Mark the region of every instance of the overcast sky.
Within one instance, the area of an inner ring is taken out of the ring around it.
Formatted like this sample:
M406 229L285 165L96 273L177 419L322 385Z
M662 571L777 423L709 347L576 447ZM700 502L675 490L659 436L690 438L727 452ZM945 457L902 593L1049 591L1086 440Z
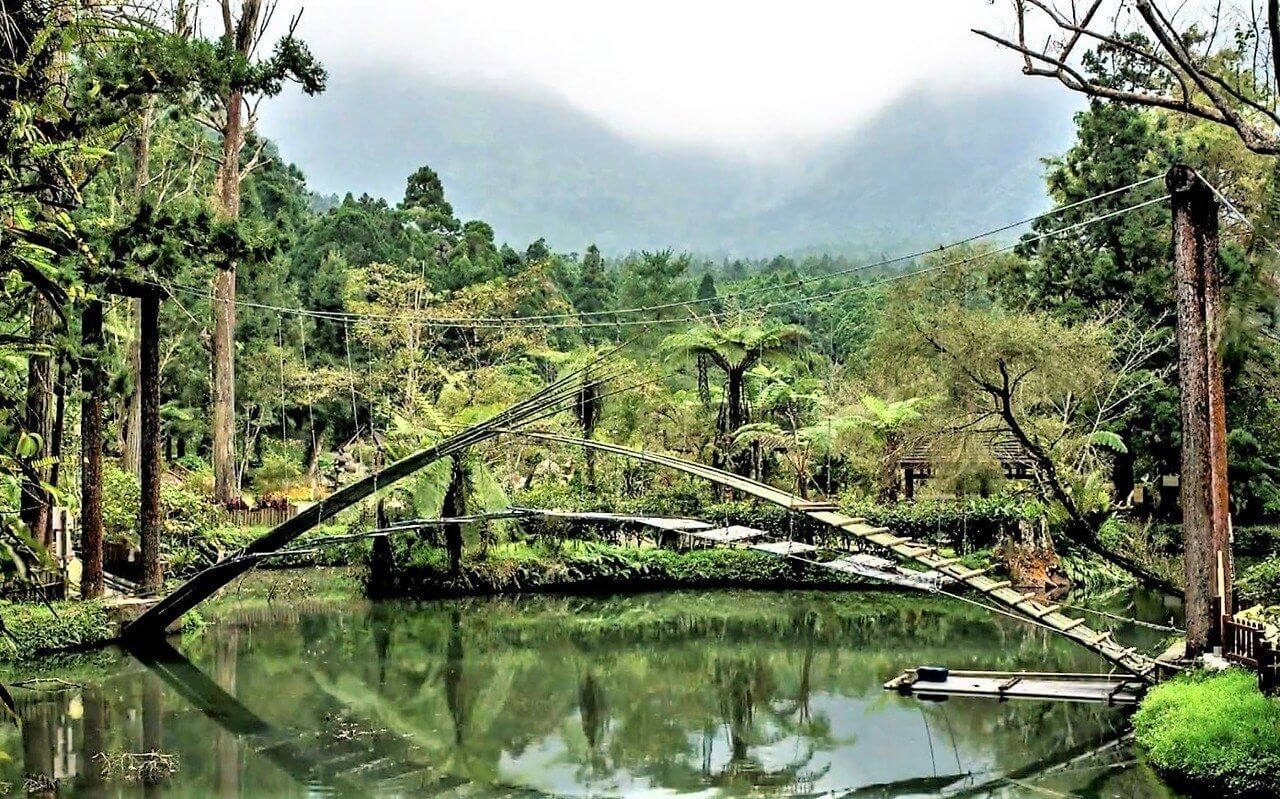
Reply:
M306 6L300 32L336 78L324 98L299 98L295 92L266 106L263 130L288 144L294 126L305 123L308 105L344 103L342 75L376 72L408 82L423 78L460 86L552 95L621 134L649 141L711 148L731 157L770 158L852 128L906 92L920 87L959 92L986 89L1020 80L1018 59L973 36L968 29L982 23L1004 27L1005 6L982 0L918 0L909 3L874 0L643 0L281 0L279 17Z

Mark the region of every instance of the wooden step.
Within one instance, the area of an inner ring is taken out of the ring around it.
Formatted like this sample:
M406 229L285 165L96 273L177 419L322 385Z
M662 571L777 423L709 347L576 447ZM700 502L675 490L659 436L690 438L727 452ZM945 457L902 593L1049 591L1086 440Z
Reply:
M800 512L831 512L838 511L839 507L835 502L815 500L816 501L806 501L794 502L787 506L789 509Z
M1111 638L1114 632L1110 630L1104 630L1094 638L1087 642L1091 646L1100 646L1105 641Z
M1003 580L981 589L987 592L993 592L1001 589L1010 587L1012 585L1011 581Z
M772 542L749 544L747 548L776 555L794 555L810 553L817 550L816 546L796 541L779 541Z
M1055 628L1062 632L1066 632L1084 624L1087 621L1083 618L1071 619L1066 623Z
M1030 615L1037 620L1042 619L1060 610L1061 605L1054 605L1050 604L1040 609L1031 611Z
M985 568L973 569L963 573L957 573L955 576L962 581L967 581L986 574L991 571L993 567L987 567Z

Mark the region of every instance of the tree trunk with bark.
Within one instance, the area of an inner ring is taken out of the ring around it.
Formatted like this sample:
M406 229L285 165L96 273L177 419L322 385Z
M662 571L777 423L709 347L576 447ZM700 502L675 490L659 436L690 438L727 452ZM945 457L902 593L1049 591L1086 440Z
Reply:
M1175 166L1166 178L1172 204L1177 315L1178 363L1182 440L1180 502L1182 508L1186 589L1187 655L1192 657L1208 650L1215 595L1219 595L1219 574L1224 582L1223 611L1230 613L1230 540L1226 514L1225 419L1222 413L1221 356L1217 349L1220 322L1217 258L1217 203L1210 188L1189 167Z
M39 537L46 547L52 543L46 537L48 528L49 498L43 484L47 480L49 469L44 463L49 454L52 429L51 417L52 381L52 358L47 352L34 352L29 356L24 419L24 431L39 437L40 447L24 464L20 504L20 517L32 534ZM37 293L33 300L30 327L31 338L40 344L49 345L57 319L48 299Z
M61 486L63 448L66 417L66 394L70 367L65 353L60 353L56 360L54 390L54 412L51 430L50 451L51 463L49 469L49 484L56 489ZM45 515L45 528L42 534L42 539L54 543L54 514L51 509Z
M238 494L235 463L235 386L236 266L235 261L229 261L218 269L213 285L214 317L212 380L213 428L213 461L215 476L215 500L224 503L232 501ZM244 138L244 96L239 92L232 92L225 98L226 118L223 130L222 160L218 170L217 187L221 215L228 220L238 220L241 207L241 174L240 159Z
M141 545L142 573L141 585L144 591L160 591L163 586L163 572L160 557L160 541L162 524L160 494L161 468L160 393L160 363L159 296L149 292L142 300L141 372L139 376L141 403L142 457L141 468L141 504L139 518Z
M102 501L103 409L104 377L101 358L104 344L102 302L95 299L87 304L82 317L83 359L81 365L81 385L83 394L81 404L81 557L83 565L81 581L81 598L98 599L103 593L103 531Z
M442 505L441 513L445 518L464 516L467 512L467 501L468 477L466 459L466 452L452 455L450 481ZM449 574L456 577L460 572L463 547L463 532L461 523L446 524L444 530L445 543L449 561Z

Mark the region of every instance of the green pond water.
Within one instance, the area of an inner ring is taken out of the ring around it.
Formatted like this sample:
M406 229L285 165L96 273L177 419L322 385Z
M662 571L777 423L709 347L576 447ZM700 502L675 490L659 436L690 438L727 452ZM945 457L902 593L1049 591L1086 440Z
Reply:
M1127 712L1095 705L965 699L932 704L883 691L882 683L908 666L937 663L956 668L1105 671L1102 661L1041 630L947 598L881 593L680 592L604 598L539 597L422 603L307 603L249 606L222 614L223 621L142 660L119 650L0 674L9 683L34 673L66 681L15 690L24 725L0 730L0 777L10 795L74 797L508 797L683 797L812 796L855 797L1162 797L1172 795L1137 758L1125 738ZM101 773L99 751L113 755L155 750L172 756L177 770L156 785ZM1124 596L1116 609L1165 620L1176 611L1150 596ZM1122 624L1116 634L1147 649L1159 646L1163 633ZM24 773L50 778L24 784Z

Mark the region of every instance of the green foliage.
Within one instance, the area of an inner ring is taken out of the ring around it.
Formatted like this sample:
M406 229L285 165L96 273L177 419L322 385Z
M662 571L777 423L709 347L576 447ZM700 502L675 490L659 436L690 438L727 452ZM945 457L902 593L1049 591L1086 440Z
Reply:
M1237 555L1260 556L1280 554L1280 525L1268 524L1258 524L1256 525L1241 525L1233 528L1234 547Z
M57 602L50 605L20 604L0 602L0 660L18 660L31 657L45 652L101 645L116 634L105 609L100 602Z
M186 485L165 481L161 486L161 502L164 538L169 542L186 544L203 535L216 536L218 532L216 528L217 511L206 496ZM141 499L140 485L137 477L108 461L103 466L103 511L104 533L108 539L122 543L138 544L138 511Z
M938 543L962 552L993 547L1006 538L1017 538L1020 523L1030 522L1038 516L1039 506L1035 503L1007 496L965 498L960 500L932 499L902 502L886 506L867 502L857 503L847 507L851 514L864 517L872 524L891 528L896 534Z
M103 467L103 514L104 534L108 540L124 543L137 542L137 531L138 511L141 494L140 485L137 477L110 462L104 462Z
M744 550L712 548L679 552L667 549L631 547L584 541L555 544L505 544L490 548L485 554L466 554L456 576L451 575L448 552L443 548L398 541L395 564L389 577L365 586L371 596L429 597L517 592L646 590L678 588L726 588L847 587L868 584L860 578L788 562L768 554Z
M1247 604L1280 605L1280 555L1274 555L1266 559L1246 567L1241 572L1237 581L1237 587L1242 601Z
M253 474L254 486L262 496L271 496L286 493L303 474L301 462L302 456L301 447L291 442L271 442L265 448L261 463L255 468Z
M1270 797L1280 790L1280 701L1262 695L1257 688L1257 676L1239 669L1216 674L1199 673L1170 680L1150 690L1133 720L1137 740L1156 769L1198 791L1227 791L1231 796Z

